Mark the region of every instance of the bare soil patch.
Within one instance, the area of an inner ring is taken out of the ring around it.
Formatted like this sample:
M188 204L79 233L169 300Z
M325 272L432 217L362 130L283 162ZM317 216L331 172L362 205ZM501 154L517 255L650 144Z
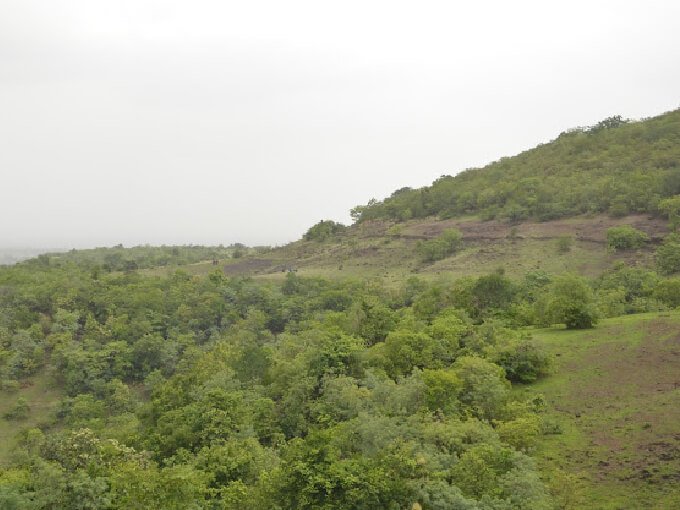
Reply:
M461 231L465 240L496 240L510 237L511 231L514 227L514 235L520 238L550 239L566 235L572 235L579 241L602 244L606 243L606 231L613 226L629 225L648 234L652 240L659 239L668 233L667 221L643 215L635 215L622 218L611 218L607 216L599 216L592 218L575 218L541 222L534 222L530 221L512 224L495 221L482 221L476 220L470 221L448 220L443 221L427 220L408 225L402 237L424 239L436 237L445 229L455 227Z
M224 274L228 276L238 275L246 273L262 271L270 267L273 263L273 261L264 259L245 259L245 260L231 264L225 265L223 267Z
M589 437L588 444L598 449L599 462L594 476L601 481L613 478L619 481L637 480L649 485L680 479L680 335L677 324L657 320L639 327L644 328L644 335L639 345L610 342L596 346L585 356L564 369L583 372L585 368L591 377L574 383L568 401L562 403L560 410L590 424L584 430ZM611 416L606 427L596 425L600 420L596 417L603 412Z

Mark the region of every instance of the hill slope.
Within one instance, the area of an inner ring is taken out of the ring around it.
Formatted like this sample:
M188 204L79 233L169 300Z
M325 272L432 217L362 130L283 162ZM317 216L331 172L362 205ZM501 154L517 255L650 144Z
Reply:
M381 202L372 201L353 210L354 217L360 222L377 219L402 220L432 216L451 218L466 214L477 214L483 219L497 219L515 221L530 219L542 221L589 213L606 213L616 216L640 213L657 213L657 205L661 199L680 193L680 109L657 117L637 122L627 122L617 117L607 119L590 128L569 130L551 142L508 158L503 158L480 169L471 169L454 176L443 176L430 186L419 189L402 188Z
M534 335L542 345L558 356L557 373L531 386L517 389L523 396L543 394L550 403L549 419L562 433L543 436L535 455L545 473L560 470L577 474L570 487L577 492L582 506L589 508L663 509L674 508L680 497L680 436L676 427L680 419L680 317L677 312L672 314L643 314L607 320L594 331L538 330Z

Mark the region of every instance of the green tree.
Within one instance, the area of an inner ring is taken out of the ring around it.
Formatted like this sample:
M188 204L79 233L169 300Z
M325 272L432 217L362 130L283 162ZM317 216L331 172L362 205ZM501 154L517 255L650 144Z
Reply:
M607 243L607 248L611 251L623 250L641 248L649 239L646 233L640 231L628 225L624 225L622 226L609 228L606 233Z
M680 271L680 234L674 233L665 238L663 245L656 250L656 263L661 273L668 274L672 274Z
M673 230L677 229L678 225L680 225L680 195L675 195L674 197L670 198L660 201L658 207L659 211L663 212L669 218L670 225Z
M595 327L599 319L599 312L596 305L594 292L588 283L581 277L567 274L555 278L544 298L537 302L538 316L542 318L545 324L564 323L568 329L583 329Z

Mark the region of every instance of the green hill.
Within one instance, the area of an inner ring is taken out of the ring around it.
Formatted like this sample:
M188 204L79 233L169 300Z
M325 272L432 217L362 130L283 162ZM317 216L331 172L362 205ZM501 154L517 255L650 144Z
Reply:
M475 214L484 219L499 219L505 221L520 221L528 219L543 221L585 214L607 213L613 216L644 213L657 214L660 200L680 193L680 109L657 117L636 122L627 122L618 117L607 119L590 128L574 129L561 134L554 140L513 157L507 157L478 169L470 169L453 176L443 176L430 186L419 189L402 188L381 202L372 201L353 210L354 217L360 222L378 219L404 220L437 216L443 219Z
M480 169L445 178L422 190L400 190L387 200L356 209L357 223L348 227L326 220L313 225L300 240L281 247L116 247L48 254L0 269L0 509L236 508L502 510L672 508L679 496L678 411L680 273L680 199L679 112L674 112L634 124L611 118L593 127L562 134L554 142Z

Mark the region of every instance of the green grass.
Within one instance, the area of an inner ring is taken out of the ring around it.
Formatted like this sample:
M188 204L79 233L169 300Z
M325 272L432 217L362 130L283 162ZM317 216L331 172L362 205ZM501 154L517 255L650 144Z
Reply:
M643 314L606 320L596 330L572 331L554 329L534 330L535 338L557 356L558 366L555 374L530 386L518 386L515 391L521 395L543 393L550 406L545 419L559 426L563 433L543 436L534 454L547 478L562 471L578 477L583 506L577 505L568 508L621 509L676 509L680 500L680 313L671 314Z
M270 250L251 248L246 257L237 259L229 258L221 260L219 266L229 275L251 276L261 280L281 281L289 268L295 268L300 276L314 276L334 279L353 278L379 278L389 286L398 286L411 275L416 275L427 281L449 281L463 276L489 274L501 266L510 277L523 277L528 271L541 270L555 274L571 272L594 277L618 260L624 260L629 264L644 267L654 267L653 246L611 254L605 248L605 233L608 226L630 223L647 229L652 234L664 229L664 221L637 216L615 219L604 216L582 217L543 223L526 222L515 225L495 222L481 222L475 217L458 218L454 220L438 221L434 218L407 221L399 224L401 231L399 235L388 235L393 222L379 221L354 225L342 233L322 242L301 240ZM459 227L466 237L464 249L436 263L423 263L416 247L421 240L436 237L444 228ZM203 275L216 269L210 260L187 265L150 268L140 272L149 275L164 276L180 268L194 275ZM575 240L568 253L558 253L557 239L565 235L571 235Z
M62 397L61 391L48 375L41 373L22 382L19 390L12 392L0 391L0 463L7 461L18 442L21 432L31 428L44 428L51 425L54 420L54 412L57 404ZM15 420L9 420L5 418L5 413L12 409L19 397L25 398L30 403L30 413L25 419Z

